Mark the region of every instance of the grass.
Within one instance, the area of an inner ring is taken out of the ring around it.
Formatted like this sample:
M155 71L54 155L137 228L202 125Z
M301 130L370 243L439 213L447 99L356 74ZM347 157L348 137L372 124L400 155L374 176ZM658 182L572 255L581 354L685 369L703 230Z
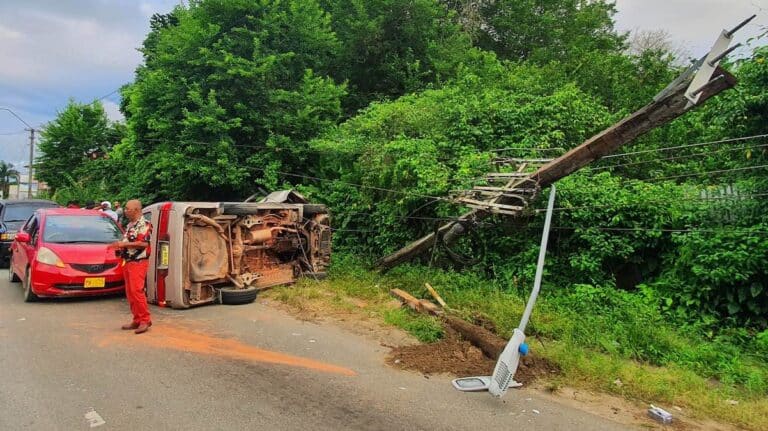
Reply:
M711 419L755 430L768 429L768 363L758 352L723 338L706 339L694 333L670 325L648 296L588 286L573 286L567 295L541 295L526 332L541 342L530 341L534 353L547 358L560 366L563 374L551 378L547 385L553 389L564 385L615 394L640 403L682 407L688 416ZM507 337L518 323L527 299L527 292L507 291L475 274L432 271L414 267L397 269L384 276L364 270L359 263L349 258L336 259L330 279L319 282L306 279L293 287L273 289L268 295L298 310L350 313L407 331L423 342L433 342L443 335L437 319L412 313L399 307L388 294L391 288L401 288L417 296L429 298L423 282L432 284L456 312L468 319L479 314L492 321L502 336Z

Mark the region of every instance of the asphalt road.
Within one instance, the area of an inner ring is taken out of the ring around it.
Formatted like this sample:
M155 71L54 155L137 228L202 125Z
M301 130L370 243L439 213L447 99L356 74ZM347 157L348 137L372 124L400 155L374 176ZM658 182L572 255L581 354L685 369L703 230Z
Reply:
M37 303L23 303L20 285L8 283L6 270L0 270L0 430L240 430L263 429L288 430L468 430L472 429L581 430L615 430L627 427L553 402L524 389L511 391L500 401L485 393L460 393L451 388L449 376L425 376L388 368L383 362L388 349L368 337L356 335L328 323L301 322L269 306L257 303L243 306L214 305L183 311L151 307L154 325L147 334L135 335L118 327L130 319L124 299L118 297L80 300L50 300Z

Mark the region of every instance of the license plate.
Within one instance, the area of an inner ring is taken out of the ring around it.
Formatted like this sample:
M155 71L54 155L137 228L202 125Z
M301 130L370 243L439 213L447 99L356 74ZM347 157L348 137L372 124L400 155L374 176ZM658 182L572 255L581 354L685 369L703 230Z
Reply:
M169 244L163 242L160 246L160 266L165 267L169 266Z
M103 277L95 277L91 278L85 278L84 284L84 288L101 288L105 287L105 278Z

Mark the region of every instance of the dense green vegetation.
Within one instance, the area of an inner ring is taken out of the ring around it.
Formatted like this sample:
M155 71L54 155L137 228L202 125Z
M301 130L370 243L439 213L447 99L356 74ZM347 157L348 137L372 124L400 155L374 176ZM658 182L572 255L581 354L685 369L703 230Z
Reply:
M45 130L38 169L59 200L116 198L220 200L245 198L259 189L296 188L333 209L336 250L369 263L467 210L448 199L454 191L470 189L492 166L494 156L537 157L559 155L643 105L681 71L672 53L660 47L628 51L628 37L613 30L613 7L609 2L548 0L531 7L527 1L472 2L425 0L284 0L199 0L154 18L143 46L144 62L122 91L125 125L108 124L101 106L70 103ZM532 331L567 347L655 365L679 367L702 378L715 378L751 394L768 394L768 203L767 199L768 68L766 47L754 47L747 57L726 65L739 79L739 85L681 118L636 140L619 153L560 181L542 305ZM518 317L507 306L521 303L532 282L543 214L532 210L526 220L491 219L478 228L468 245L479 262L458 268L441 253L432 259L433 273L460 308L486 311L503 331L510 331ZM413 330L437 336L429 324ZM403 317L393 313L387 321L403 323ZM359 260L343 260L352 268Z

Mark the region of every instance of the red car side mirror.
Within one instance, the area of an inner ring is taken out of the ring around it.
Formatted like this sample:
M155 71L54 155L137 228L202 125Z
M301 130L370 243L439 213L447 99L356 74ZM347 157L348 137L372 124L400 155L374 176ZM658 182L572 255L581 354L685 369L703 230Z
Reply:
M29 233L25 232L18 232L15 237L15 240L22 243L27 243L30 241L30 237Z

